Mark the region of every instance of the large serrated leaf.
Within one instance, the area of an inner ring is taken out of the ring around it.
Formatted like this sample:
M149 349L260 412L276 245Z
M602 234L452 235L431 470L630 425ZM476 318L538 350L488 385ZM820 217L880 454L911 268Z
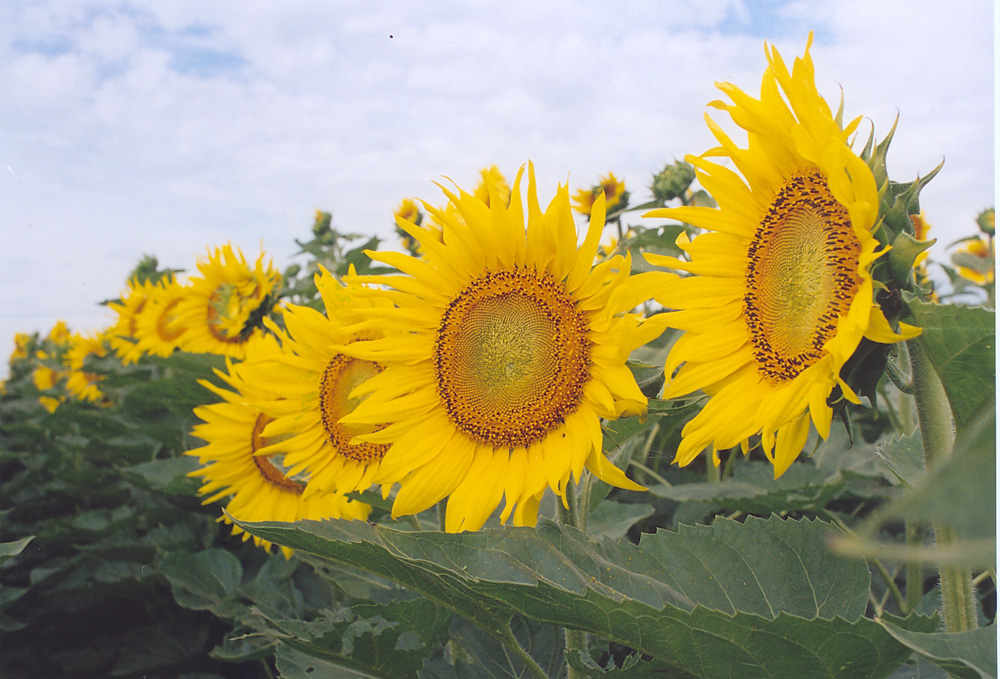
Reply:
M403 584L487 629L516 612L535 621L582 629L626 645L701 677L884 677L904 660L909 652L876 623L863 617L870 581L865 563L839 559L826 552L825 541L839 530L821 521L749 518L744 524L719 518L712 526L695 526L643 536L640 544L592 539L574 529L543 521L537 529L505 528L458 534L402 531L362 522L325 521L319 522L239 524L248 531L270 541L368 571ZM912 617L906 624L924 632L933 629L933 619Z
M890 621L883 621L884 626L891 635L923 657L931 661L955 677L966 679L989 679L997 676L997 637L995 625L959 633L950 634L941 632L923 633L901 628Z
M914 323L923 330L919 340L940 378L949 399L957 427L962 428L969 418L986 402L995 397L995 313L981 308L911 302L909 307Z

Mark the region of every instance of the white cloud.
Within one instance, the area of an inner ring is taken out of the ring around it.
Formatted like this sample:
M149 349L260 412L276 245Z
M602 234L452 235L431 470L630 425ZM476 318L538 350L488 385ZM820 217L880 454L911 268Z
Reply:
M16 330L46 330L57 317L94 328L106 318L95 301L116 295L140 254L153 253L171 267L190 267L207 246L230 240L254 252L260 241L280 262L295 250L293 238L307 236L314 208L332 209L339 228L391 234L391 209L406 195L440 200L431 182L445 173L460 183L474 183L477 169L496 162L509 175L528 158L535 160L541 187L549 191L561 180L584 186L609 170L626 179L638 200L662 163L713 144L702 118L718 80L729 80L754 93L765 62L761 40L771 37L789 60L802 51L809 26L818 33L813 51L821 91L835 101L842 85L849 115L867 115L882 134L901 113L889 168L899 180L925 173L946 156L945 170L925 191L924 208L945 241L968 232L976 211L993 203L991 9L988 3L887 2L777 3L679 1L666 3L518 2L348 4L245 2L240 7L189 0L172 3L38 0L7 11L0 33L0 164L13 170L0 173L0 228L5 246L0 257L0 354Z

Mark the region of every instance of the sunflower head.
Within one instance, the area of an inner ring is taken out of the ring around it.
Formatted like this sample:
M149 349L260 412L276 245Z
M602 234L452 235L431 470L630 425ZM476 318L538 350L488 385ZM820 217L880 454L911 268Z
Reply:
M859 400L840 372L864 338L888 344L918 332L911 328L895 334L875 299L872 266L884 251L873 233L878 217L879 191L870 166L851 148L860 117L844 126L816 90L809 38L805 53L788 68L776 48L766 47L768 64L757 100L728 82L718 86L731 100L710 103L746 132L746 146L739 145L713 119L705 117L719 145L702 155L686 159L695 167L700 184L717 200L718 209L690 206L657 210L646 215L674 217L705 230L681 246L686 258L646 255L650 262L688 275L664 274L649 289L669 311L666 322L684 331L666 361L667 399L702 390L711 397L701 412L685 426L676 459L681 465L690 462L708 445L715 451L758 440L780 476L802 449L813 423L821 436L827 437L832 417L831 401L841 398ZM736 172L711 159L729 160Z
M161 280L149 289L141 308L134 313L135 335L135 349L138 353L166 357L170 356L179 346L186 329L178 315L178 308L187 293L187 287L173 279Z
M31 353L32 347L34 343L34 336L21 332L16 332L14 339L14 349L9 358L10 364L27 359Z
M133 278L129 281L127 290L122 294L119 301L113 301L108 303L109 308L116 313L117 320L108 332L108 342L125 366L135 362L142 356L143 352L138 343L139 330L138 323L138 318L158 286L148 278L144 280Z
M247 376L246 364L234 365L227 359L228 371L216 373L230 388L221 388L206 380L201 383L220 397L221 402L196 408L194 413L202 422L194 427L193 435L205 441L207 445L187 451L188 455L198 457L203 467L188 475L202 479L203 483L199 490L206 504L229 497L226 513L220 520L232 524L230 517L245 521L295 521L305 519L319 520L329 518L366 519L371 507L333 492L304 493L307 478L290 470L285 459L292 448L281 439L269 436L264 430L273 420L252 403L281 399L283 392L270 383ZM250 360L271 358L282 354L283 350L273 337L267 337L254 347ZM247 540L251 536L233 524L232 531ZM267 549L272 545L268 541L254 537L255 544ZM291 549L281 547L286 557L291 555Z
M363 295L392 302L362 312L367 319L353 328L383 327L386 337L356 342L343 348L344 353L383 364L384 371L368 380L360 391L369 395L342 423L385 427L356 440L389 444L374 480L387 488L399 483L393 506L393 515L417 513L448 497L446 527L450 531L479 529L503 499L502 521L533 526L541 496L548 488L563 498L570 480L578 480L585 468L617 487L639 488L603 456L600 420L643 411L647 402L625 364L630 351L659 333L628 312L637 302L629 285L630 260L617 254L594 266L606 212L603 193L594 202L591 221L580 245L567 189L562 186L544 211L538 202L532 165L528 166L527 201L521 194L522 168L513 184L509 202L499 200L502 188L498 180L488 181L489 203L465 191L444 189L449 209L428 208L442 226L441 240L423 229L398 222L424 248L422 259L396 253L368 252L373 259L397 268L400 275L358 277L357 281L384 286L366 288Z
M342 421L365 397L358 388L382 371L382 364L348 355L341 347L360 340L381 338L384 334L378 324L363 324L363 311L375 307L392 305L390 301L373 299L357 294L359 286L343 285L323 267L314 279L326 312L288 303L282 309L283 330L269 320L268 325L281 340L283 352L262 357L249 357L242 368L253 383L282 385L280 395L257 399L254 405L269 418L262 435L276 442L261 451L280 450L284 452L284 463L289 472L309 479L303 493L308 497L317 492L349 492L369 488L387 446L381 443L354 441L356 436L373 432L378 427L350 425Z
M603 195L606 212L620 212L628 206L629 194L623 181L619 181L612 172L601 179L599 184L587 189L578 190L576 195L573 199L573 209L589 218L591 215L598 197Z
M210 252L208 257L198 262L199 275L189 279L183 296L176 309L176 323L186 330L178 340L181 349L194 353L216 353L242 359L250 346L260 342L264 334L262 320L274 302L274 293L281 279L280 273L269 262L265 264L263 254L250 266L241 252L229 245Z

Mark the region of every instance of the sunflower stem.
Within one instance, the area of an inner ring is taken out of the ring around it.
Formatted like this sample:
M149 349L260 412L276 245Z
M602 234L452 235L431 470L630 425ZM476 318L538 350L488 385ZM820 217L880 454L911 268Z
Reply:
M646 465L636 460L631 460L628 464L640 470L649 477L668 488L674 486L662 476Z
M559 502L559 518L561 523L585 531L585 514L581 509L575 485L568 483L565 489L565 505ZM571 652L575 651L582 655L588 653L588 645L586 631L564 628L565 638L565 649L567 661L567 679L586 679L579 672L568 663L568 658Z
M911 366L918 423L921 433L926 468L930 471L943 462L951 455L955 437L948 398L940 381L928 357L917 340L908 340L906 344ZM977 620L974 589L970 570L954 566L943 566L939 568L942 601L942 615L946 632L953 633L974 629L977 625ZM945 548L957 543L958 539L953 530L941 522L934 522L935 541L939 548Z
M905 572L907 612L916 609L923 595L923 565L915 561L906 562ZM917 524L911 521L906 521L905 527L906 543L908 547L915 546L919 541L919 530Z
M534 658L520 645L515 636L508 621L499 630L499 639L504 645L508 649L523 661L531 675L540 679L547 679L548 676Z
M441 532L446 532L446 500L440 500L437 505L437 509L438 527Z

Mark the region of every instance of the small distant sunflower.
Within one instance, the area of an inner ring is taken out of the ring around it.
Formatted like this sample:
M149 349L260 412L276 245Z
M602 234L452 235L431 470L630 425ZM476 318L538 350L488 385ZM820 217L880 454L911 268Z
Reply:
M419 209L414 201L410 199L404 199L393 213L395 218L420 226L423 220L423 214ZM394 228L399 235L403 245L406 249L412 252L416 252L417 244L415 240L398 227Z
M261 325L262 316L269 310L271 295L280 281L280 274L269 263L265 266L262 253L252 269L240 251L227 245L210 252L208 258L198 261L199 276L194 276L188 281L184 296L176 308L177 323L186 330L179 340L181 350L193 353L214 353L242 359L250 348L261 341L264 335Z
M393 507L394 516L417 513L447 497L446 530L478 530L505 497L501 520L533 526L541 496L548 487L565 500L566 484L579 480L585 466L604 481L619 487L641 490L603 456L601 419L643 412L647 403L625 363L630 352L661 332L626 311L636 304L628 282L631 261L618 255L593 268L604 221L604 197L599 197L583 244L579 246L567 190L562 186L545 212L539 208L532 166L528 166L527 210L520 196L521 171L515 180L509 205L500 200L497 183L490 184L490 205L463 191L445 193L461 219L429 207L444 224L444 240L440 243L421 230L400 222L425 249L421 260L400 253L368 252L372 259L398 268L405 275L359 276L358 281L389 286L390 290L371 288L358 293L396 303L363 311L369 322L356 328L383 327L387 337L340 346L344 353L385 365L385 370L367 380L353 395L368 395L340 424L388 425L383 429L356 437L357 442L390 444L373 482L400 485Z
M134 279L129 281L127 290L122 296L120 302L109 302L107 306L117 314L117 320L108 333L109 344L125 366L135 362L144 354L138 343L138 326L137 319L158 286L149 280L139 281Z
M612 172L606 176L601 178L600 183L590 189L581 189L573 199L574 204L573 208L578 212L589 217L594 207L597 196L604 195L606 211L610 212L627 207L629 195L626 190L624 182L618 180Z
M710 444L717 465L717 451L740 444L747 450L750 438L760 432L763 449L779 477L803 449L812 421L821 436L828 436L832 415L830 397L839 389L845 398L858 403L858 398L839 374L863 337L886 344L917 335L919 330L901 324L901 334L894 333L873 298L872 264L882 253L872 232L878 216L878 195L871 169L851 150L850 139L861 119L857 118L843 129L815 88L810 37L803 58L797 58L790 74L776 49L766 49L769 65L763 77L760 101L728 83L719 86L735 103L712 102L748 133L748 146L740 149L714 121L705 117L720 146L688 161L696 167L699 181L718 202L720 208L684 207L655 210L646 216L677 218L706 230L682 247L690 261L648 254L651 263L690 273L688 277L662 273L646 274L656 300L669 309L667 324L684 331L667 356L665 398L678 397L700 389L711 396L701 412L685 426L675 460L685 466ZM739 174L709 159L719 156L732 162Z
M992 242L987 243L983 238L977 238L968 241L955 251L953 255L960 255L976 263L976 267L958 265L957 270L960 276L979 285L986 285L994 281L994 254Z
M67 342L70 334L66 321L58 320L48 334L48 340L57 345L62 345Z
M177 309L187 293L186 287L174 280L165 282L161 281L153 286L141 309L136 312L134 317L136 330L136 347L143 354L165 357L169 357L179 347L179 343L186 330L177 315Z
M96 384L105 378L101 375L88 372L83 370L85 359L90 356L102 357L108 354L102 336L73 333L68 340L68 347L63 356L63 364L66 368L66 391L72 396L82 401L93 403L102 403L108 406L107 397Z
M14 363L28 358L29 354L29 349L33 342L33 336L26 333L20 332L15 334L14 341L15 347L9 358L9 363Z
M232 495L226 508L229 515L242 521L295 521L303 519L319 520L329 518L366 519L370 511L370 506L334 493L316 492L307 497L303 495L304 483L285 471L280 460L280 445L262 434L271 419L251 404L251 400L272 399L277 396L264 385L243 379L242 365L233 366L230 362L228 374L217 373L234 391L218 387L205 380L200 383L222 398L223 402L197 407L194 413L203 421L193 429L193 435L205 441L205 446L187 451L187 455L196 456L204 467L188 475L204 479L198 493L207 496L204 505ZM263 356L281 352L273 338L267 338L255 347ZM232 531L247 540L251 536L233 524ZM254 537L255 544L267 549L272 546L268 541ZM292 551L282 546L283 553L289 558ZM273 450L270 454L261 451L267 447ZM219 520L232 523L225 515Z
M33 370L32 377L33 381L37 389L41 391L45 391L54 387L62 377L62 373L48 366L40 365Z
M351 442L356 435L371 432L375 427L345 425L340 418L351 413L363 398L350 396L356 387L383 370L380 364L348 355L335 348L362 339L375 339L384 336L378 326L346 331L345 327L360 320L359 311L377 308L392 308L392 301L360 297L356 294L358 286L343 286L323 268L314 280L325 305L326 315L308 307L288 305L281 310L287 333L274 329L282 338L283 353L246 363L247 377L261 384L281 384L280 397L256 403L271 420L263 433L280 441L274 447L285 452L284 462L290 473L308 475L307 497L317 491L351 492L368 488L388 446L380 443Z
M491 186L496 193L497 198L505 206L510 203L511 190L504 176L497 167L494 165L480 170L480 181L473 193L474 197L489 206L491 199L490 192Z

